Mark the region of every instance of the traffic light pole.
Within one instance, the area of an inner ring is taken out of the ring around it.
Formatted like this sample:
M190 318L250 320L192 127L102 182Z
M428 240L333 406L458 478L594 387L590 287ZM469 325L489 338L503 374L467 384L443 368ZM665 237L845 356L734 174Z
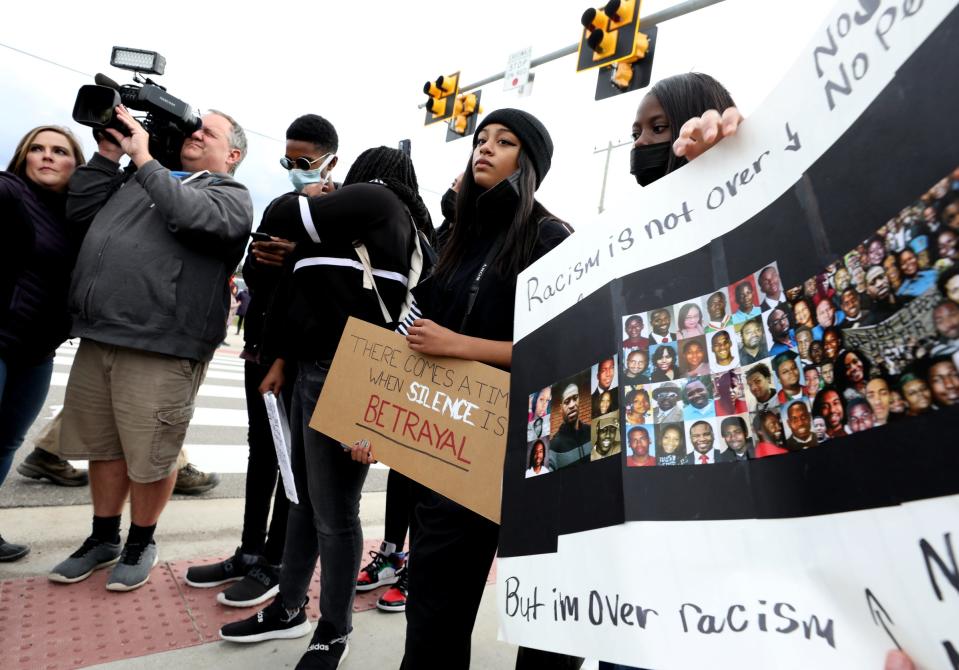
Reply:
M607 183L608 172L612 150L625 146L629 146L634 143L631 141L624 142L614 145L612 141L609 141L607 147L603 149L598 149L594 151L594 154L606 152L606 156L604 170L601 192L598 208L598 213L602 214L604 210L604 203L605 191Z
M667 9L642 17L640 23L641 27L651 27L658 24L705 8L725 0L687 0ZM531 60L530 65L531 69L566 56L577 54L579 44L575 43L571 45ZM459 90L462 92L477 88L504 79L507 72L502 71L484 79L461 86Z

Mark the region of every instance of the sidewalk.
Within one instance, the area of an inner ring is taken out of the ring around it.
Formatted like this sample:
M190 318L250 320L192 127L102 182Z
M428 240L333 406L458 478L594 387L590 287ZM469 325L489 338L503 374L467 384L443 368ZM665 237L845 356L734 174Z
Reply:
M95 580L105 581L105 570L78 585L47 585L46 571L73 551L88 533L92 511L89 505L0 509L0 527L6 537L30 543L32 553L22 561L0 564L0 653L4 669L64 670L77 667L116 668L230 668L234 670L295 667L310 638L245 645L200 640L216 637L215 617L243 618L256 610L232 610L214 602L218 589L193 589L181 581L185 560L230 555L240 539L243 499L173 500L166 509L156 534L161 562L153 571L150 584L132 593L120 594L103 591ZM402 614L387 614L373 608L356 613L345 670L373 668L386 670L400 666L406 621ZM496 641L495 585L487 586L473 635L472 668L509 669L515 665L515 647ZM361 510L364 535L368 542L382 538L385 492L364 493ZM94 665L79 658L90 658L97 643L94 635L78 634L79 629L99 631L100 647L123 659ZM182 642L168 652L175 637ZM130 524L125 516L123 529Z

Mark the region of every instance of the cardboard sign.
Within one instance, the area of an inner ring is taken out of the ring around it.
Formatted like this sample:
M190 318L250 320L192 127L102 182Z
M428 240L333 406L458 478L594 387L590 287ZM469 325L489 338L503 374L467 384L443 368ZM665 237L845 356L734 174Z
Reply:
M373 446L375 457L405 475L499 524L503 466L509 398L509 374L475 361L427 356L410 350L403 336L351 317L344 330L333 363L310 422L310 427L347 445L366 438Z

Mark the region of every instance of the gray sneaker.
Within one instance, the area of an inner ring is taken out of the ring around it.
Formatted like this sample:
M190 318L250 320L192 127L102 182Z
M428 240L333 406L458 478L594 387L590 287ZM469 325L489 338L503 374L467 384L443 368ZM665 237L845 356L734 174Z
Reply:
M151 569L158 563L158 553L156 544L152 542L146 545L128 543L123 547L123 551L119 561L113 569L107 581L106 589L113 591L131 591L145 584L149 579Z
M121 545L117 543L110 543L88 537L80 548L68 558L55 566L48 576L51 581L62 583L73 583L81 581L88 577L96 570L110 566L118 561L121 553Z

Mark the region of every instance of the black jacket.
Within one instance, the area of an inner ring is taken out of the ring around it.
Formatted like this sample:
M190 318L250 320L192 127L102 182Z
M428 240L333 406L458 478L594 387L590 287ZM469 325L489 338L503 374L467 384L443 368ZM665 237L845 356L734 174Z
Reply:
M434 275L415 289L414 293L425 316L443 326L459 332L466 312L466 303L470 288L489 251L499 238L504 235L512 221L519 198L511 182L508 178L476 198L476 218L479 234L471 243L468 255L450 276L438 277ZM501 341L512 341L516 280L516 276L503 276L494 265L484 273L474 305L461 333L480 338ZM527 264L531 264L566 239L570 233L567 227L555 218L545 217L538 222L538 239Z
M67 295L72 271L83 232L82 226L69 227L64 214L65 196L48 191L7 172L0 172L0 219L4 227L3 259L0 263L0 358L30 365L38 363L51 355L69 334L70 322L67 306Z
M243 266L243 277L249 287L251 297L245 316L244 339L246 355L263 365L271 364L275 354L271 355L262 349L267 316L271 309L276 291L283 277L283 268L259 264L253 256L251 241ZM287 208L282 204L300 197L296 192L290 192L276 198L267 206L257 231L276 237L292 241L300 239L302 226L298 217L287 216Z
M312 198L298 194L278 199L269 213L298 245L285 264L283 277L266 321L263 346L266 354L288 360L331 361L349 316L386 327L395 325L385 322L373 289L364 287L365 275L354 247L354 241L362 242L368 250L376 285L392 317L396 319L407 293L406 284L412 247L413 222L405 205L387 186L374 183L351 184L329 194Z

